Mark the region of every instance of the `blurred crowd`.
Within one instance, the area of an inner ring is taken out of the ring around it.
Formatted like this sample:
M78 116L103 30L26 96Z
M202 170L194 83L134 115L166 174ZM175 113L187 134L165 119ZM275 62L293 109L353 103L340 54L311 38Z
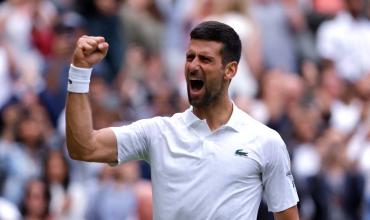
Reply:
M189 30L203 20L216 20L229 24L239 33L243 44L243 52L236 77L231 82L230 95L236 104L255 118L278 131L285 141L292 160L292 169L300 199L299 207L302 220L370 220L370 4L365 0L9 0L2 0L0 7L0 219L95 220L113 219L144 220L152 218L150 169L146 163L135 161L116 167L103 164L72 161L66 153L64 125L64 109L68 71L76 40L83 35L103 35L110 45L107 57L93 69L89 93L93 114L94 129L123 125L139 119L160 115L169 116L188 107L183 68ZM272 219L263 202L259 214L259 219Z

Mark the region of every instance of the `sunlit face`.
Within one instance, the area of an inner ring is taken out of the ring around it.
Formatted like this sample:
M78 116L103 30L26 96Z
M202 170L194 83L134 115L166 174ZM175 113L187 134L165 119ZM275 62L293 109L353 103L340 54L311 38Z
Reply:
M222 62L221 50L222 48L222 43L213 41L197 40L191 40L186 54L185 75L187 86L188 98L191 105L195 107L204 107L219 99L222 95L227 94L227 81L224 77L225 72L225 68Z

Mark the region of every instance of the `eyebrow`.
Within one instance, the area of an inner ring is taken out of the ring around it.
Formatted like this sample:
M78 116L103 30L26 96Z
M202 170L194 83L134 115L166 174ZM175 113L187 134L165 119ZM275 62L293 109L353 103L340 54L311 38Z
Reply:
M212 60L215 58L213 56L203 55L198 55L200 59L205 59Z
M188 52L187 51L186 56L194 55L194 53L192 52Z
M213 60L214 58L214 57L210 55L199 54L196 56L198 56L202 59L208 59ZM195 56L195 53L193 52L187 52L186 54L186 58L188 56Z

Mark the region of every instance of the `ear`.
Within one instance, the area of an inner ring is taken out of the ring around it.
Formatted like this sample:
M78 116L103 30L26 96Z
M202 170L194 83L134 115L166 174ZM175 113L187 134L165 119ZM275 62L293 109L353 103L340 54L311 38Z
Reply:
M239 64L235 61L231 61L233 62L230 62L226 65L225 70L224 79L227 80L231 80L235 75L237 71L238 65Z

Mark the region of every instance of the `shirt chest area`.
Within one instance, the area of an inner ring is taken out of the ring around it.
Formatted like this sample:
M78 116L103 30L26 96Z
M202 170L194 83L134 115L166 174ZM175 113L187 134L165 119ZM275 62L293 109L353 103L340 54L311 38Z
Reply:
M216 182L220 179L234 181L244 181L250 179L255 179L260 177L261 167L259 162L260 158L254 147L259 144L252 138L248 138L246 134L225 128L214 132L210 132L193 129L189 129L184 132L163 131L163 134L157 140L152 149L156 149L151 153L152 157L151 163L152 171L164 176L168 179L183 181L187 180L191 181L198 178L214 178Z

